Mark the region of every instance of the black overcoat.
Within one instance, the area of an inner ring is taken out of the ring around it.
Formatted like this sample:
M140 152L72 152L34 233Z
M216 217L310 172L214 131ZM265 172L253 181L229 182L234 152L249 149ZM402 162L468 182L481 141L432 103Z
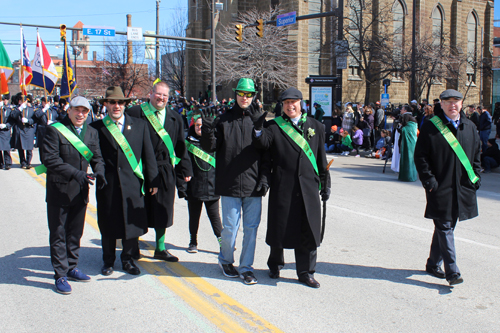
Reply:
M35 115L35 111L33 107L28 106L22 111L16 106L12 111L12 117L14 121L13 131L12 135L11 144L12 148L26 150L33 150L34 146L35 130L36 119ZM28 123L24 124L23 125L22 121L23 116L28 119Z
M43 111L42 107L35 110L35 115L34 117L37 124L36 130L36 134L37 144L42 146L46 131L46 128L49 124L49 119L52 123L61 121L65 116L57 111L58 109L54 107L51 107L46 110L46 112ZM43 164L43 151L40 151L40 159Z
M11 132L12 126L14 121L11 116L12 111L10 107L8 107L2 106L4 107L0 107L0 112L2 112L2 123L7 125L4 129L0 129L0 151L10 151L11 147Z
M193 175L191 164L186 150L183 120L179 114L166 107L166 112L164 127L171 139L175 150L175 155L181 159L175 168L171 164L168 150L165 144L148 120L140 106L135 106L126 110L127 114L133 117L139 118L147 122L150 135L150 141L153 147L158 167L158 175L159 179L158 192L155 196L146 195L146 202L148 209L148 215L149 227L162 228L166 228L173 225L173 208L175 195L176 177L176 171L181 178L188 177Z
M270 150L271 160L271 177L268 210L268 224L266 242L270 246L282 248L296 248L300 246L302 221L305 215L313 234L316 246L320 246L321 236L321 208L319 192L320 180L323 187L326 186L326 156L324 147L325 137L324 125L308 116L304 126L304 136L308 142L316 159L319 175L317 175L310 161L300 147L286 134L282 131L274 120L268 121L259 138L254 135L254 144L257 148ZM314 135L309 135L313 129Z
M465 169L446 140L433 123L429 120L422 125L417 141L415 151L415 163L421 181L424 185L434 177L440 187L430 192L426 189L427 204L424 217L431 219L442 219L448 221L465 220L478 216L478 211L476 193L476 189L479 185L480 181L474 185L470 180ZM474 123L461 112L460 123L457 130L446 118L443 113L437 114L455 136L465 152L477 176L480 177L480 140Z
M74 177L78 171L82 170L87 172L88 166L88 162L58 130L52 126L48 126L42 148L45 157L44 164L47 168L46 195L46 201L48 204L63 207L83 203L88 204L88 195L89 189L88 185L81 187ZM86 127L83 143L92 151L93 155L90 164L94 173L100 172L104 174L104 163L99 146L99 140L97 131L94 128ZM72 125L70 119L67 117L60 121L77 136L77 134Z
M98 130L101 151L105 164L105 176L108 184L102 190L96 189L98 223L101 234L105 237L113 239L130 239L139 237L147 232L147 212L144 197L141 192L142 181L135 175L124 153L104 124L103 120L93 122L90 126ZM158 173L152 145L149 138L150 134L147 125L144 121L126 115L123 129L123 133L133 151L137 161L142 160L143 173L145 180L144 191L148 193L151 187L155 187Z

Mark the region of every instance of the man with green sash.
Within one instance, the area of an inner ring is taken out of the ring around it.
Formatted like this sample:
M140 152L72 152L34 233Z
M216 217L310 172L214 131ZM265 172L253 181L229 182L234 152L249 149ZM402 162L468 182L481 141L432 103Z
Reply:
M442 112L437 113L432 119L422 125L415 149L415 162L420 179L425 189L427 204L425 212L425 218L433 219L435 227L430 250L430 254L426 266L426 271L432 275L442 279L446 278L450 285L462 283L463 279L456 263L456 258L454 242L454 231L457 221L467 220L478 216L478 210L476 192L480 185L479 173L480 169L480 140L476 127L473 122L469 120L461 110L463 97L461 93L452 89L447 89L440 95ZM444 262L444 272L440 266Z
M156 237L156 247L154 255L155 259L173 262L177 262L178 258L166 251L165 240L166 228L173 226L173 212L176 183L176 174L187 182L191 179L193 173L186 147L183 121L180 115L167 107L170 89L167 83L162 80L153 85L150 95L150 102L127 109L127 115L147 121L150 137L150 141L153 147L157 162L159 181L157 194L153 196L146 192L146 202L148 213L148 226L155 229Z
M289 88L283 92L280 98L283 104L283 115L267 122L264 127L265 114L254 110L251 116L254 123L254 145L258 148L269 150L271 158L271 179L268 210L268 224L266 242L271 248L267 264L270 270L269 274L270 278L279 278L281 268L285 265L283 249L294 249L296 261L296 270L299 280L310 287L319 288L320 284L314 279L317 255L317 249L321 241L321 210L320 195L322 201L328 201L330 194L330 177L327 168L326 156L324 144L325 140L325 132L324 125L311 117L307 117L307 113L301 107L302 93L295 88Z
M47 176L46 189L47 214L48 220L51 261L55 272L55 283L57 292L64 294L70 294L72 289L67 280L84 281L90 281L90 277L82 273L77 267L79 255L80 241L83 233L89 190L89 184L93 184L93 179L96 177L101 184L107 183L104 176L104 164L99 146L99 140L97 131L87 126L85 121L91 109L89 102L83 96L77 96L71 100L67 116L59 122L47 127L42 147ZM88 164L90 164L95 175L87 174Z
M151 144L149 131L146 122L124 114L125 106L131 99L124 96L120 86L107 88L105 97L99 101L106 107L107 115L104 119L93 122L90 126L94 127L99 134L100 146L105 164L105 173L108 184L98 188L96 192L98 223L101 234L104 266L100 269L103 275L109 275L113 273L116 256L116 240L121 238L123 250L120 257L124 271L133 275L139 275L140 271L133 261L134 254L138 252L138 237L146 233L148 228L147 217L147 211L144 196L145 192L154 197L157 191L158 172L153 148Z

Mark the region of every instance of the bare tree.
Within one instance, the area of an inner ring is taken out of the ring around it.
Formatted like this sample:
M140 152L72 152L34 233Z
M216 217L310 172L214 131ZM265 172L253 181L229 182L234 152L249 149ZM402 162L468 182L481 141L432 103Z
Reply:
M296 43L288 41L288 28L265 25L264 37L260 38L256 34L256 27L245 27L254 23L259 19L266 21L272 21L279 13L278 6L263 12L259 12L256 8L244 13L239 13L238 22L221 27L216 36L217 44L216 63L217 84L230 83L242 77L252 78L261 88L261 100L263 100L264 89L271 90L275 88L283 89L288 87L291 82L296 82L296 77L289 77L296 74L296 60L287 51L292 48L291 44ZM210 54L200 54L201 64L196 69L205 74L210 74L211 67ZM244 25L243 42L238 42L235 38L235 23Z

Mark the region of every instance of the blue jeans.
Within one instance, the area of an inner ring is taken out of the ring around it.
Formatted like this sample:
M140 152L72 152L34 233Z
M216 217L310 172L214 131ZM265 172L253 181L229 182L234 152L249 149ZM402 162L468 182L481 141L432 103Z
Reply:
M221 196L222 218L223 229L221 236L221 248L218 261L222 264L234 264L234 250L236 237L240 226L241 215L243 212L243 245L240 258L239 273L241 274L248 271L253 271L253 265L256 243L257 232L261 217L261 197L249 197L241 198Z
M328 153L334 152L335 148L335 144L329 145L326 143L325 144L325 152Z
M483 165L485 172L487 172L491 171L492 168L495 168L499 166L499 165L494 158L489 156L485 156L483 159Z
M480 140L482 143L482 152L485 152L488 146L487 147L487 142L489 138L491 132L491 128L490 130L486 130L482 131L479 132Z

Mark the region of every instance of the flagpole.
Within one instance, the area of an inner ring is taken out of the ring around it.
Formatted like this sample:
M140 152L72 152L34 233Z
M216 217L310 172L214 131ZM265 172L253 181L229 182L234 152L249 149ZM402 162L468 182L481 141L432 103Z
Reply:
M43 51L42 44L39 36L38 27L37 30L37 43L39 44L40 50L40 57L42 68L42 77L44 88L44 95L47 102L47 95L44 71L45 70L44 66Z
M20 62L20 86L22 95L25 96L23 86L25 81L24 74L23 66L24 64L23 45L23 33L22 24L20 24L20 57L21 55Z

